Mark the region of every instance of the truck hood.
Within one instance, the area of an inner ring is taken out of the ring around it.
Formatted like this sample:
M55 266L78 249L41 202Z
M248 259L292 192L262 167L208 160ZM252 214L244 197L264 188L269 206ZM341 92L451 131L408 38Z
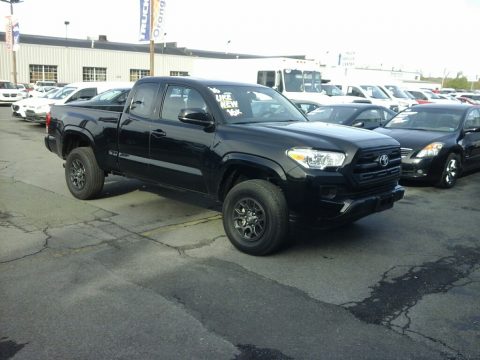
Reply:
M294 146L300 146L324 149L339 150L344 151L353 144L359 148L366 148L380 146L399 146L398 142L390 137L368 130L360 129L347 126L318 122L269 122L265 123L257 123L246 125L248 127L254 127L258 133L264 133L264 139L272 133L284 139L285 145Z
M382 128L378 128L373 131L387 135L397 140L403 148L420 149L429 144L433 142L444 142L451 137L454 136L454 133L449 133L434 131L413 130L407 129L396 129Z

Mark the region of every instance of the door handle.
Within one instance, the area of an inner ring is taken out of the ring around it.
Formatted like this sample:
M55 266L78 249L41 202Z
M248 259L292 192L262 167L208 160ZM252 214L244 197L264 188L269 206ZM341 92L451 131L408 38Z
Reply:
M156 138L166 137L164 136L166 136L166 132L160 129L157 129L152 131L152 136Z

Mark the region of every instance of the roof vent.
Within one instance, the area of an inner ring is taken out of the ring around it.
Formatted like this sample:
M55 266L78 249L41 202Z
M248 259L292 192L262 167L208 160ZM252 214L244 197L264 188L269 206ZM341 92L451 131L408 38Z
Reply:
M108 41L107 38L107 36L105 35L99 35L98 37L98 41Z

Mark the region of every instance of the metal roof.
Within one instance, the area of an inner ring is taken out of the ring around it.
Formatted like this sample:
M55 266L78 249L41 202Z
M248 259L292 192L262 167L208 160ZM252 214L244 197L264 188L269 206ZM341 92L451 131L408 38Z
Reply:
M21 34L20 43L65 47L88 48L122 51L146 53L150 53L150 47L149 43L145 44L136 44L113 42L103 39L105 36L99 36L99 39L83 39L63 38L37 35ZM267 56L252 55L250 54L228 53L191 49L183 47L177 47L176 42L168 42L164 43L155 43L155 54L163 54L183 56L188 56L223 59L234 59L239 58L243 59L254 58L263 58ZM277 57L285 57L299 59L305 59L305 55L278 55ZM0 32L0 41L5 41L5 32Z

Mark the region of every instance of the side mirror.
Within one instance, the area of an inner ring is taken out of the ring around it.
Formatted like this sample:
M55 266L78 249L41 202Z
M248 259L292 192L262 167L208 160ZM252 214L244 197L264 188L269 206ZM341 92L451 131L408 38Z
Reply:
M362 128L364 127L364 122L356 122L352 124L353 127Z
M178 119L183 122L191 124L198 125L206 127L210 126L214 124L213 120L209 114L205 110L198 108L189 108L185 109L182 109L178 115Z

